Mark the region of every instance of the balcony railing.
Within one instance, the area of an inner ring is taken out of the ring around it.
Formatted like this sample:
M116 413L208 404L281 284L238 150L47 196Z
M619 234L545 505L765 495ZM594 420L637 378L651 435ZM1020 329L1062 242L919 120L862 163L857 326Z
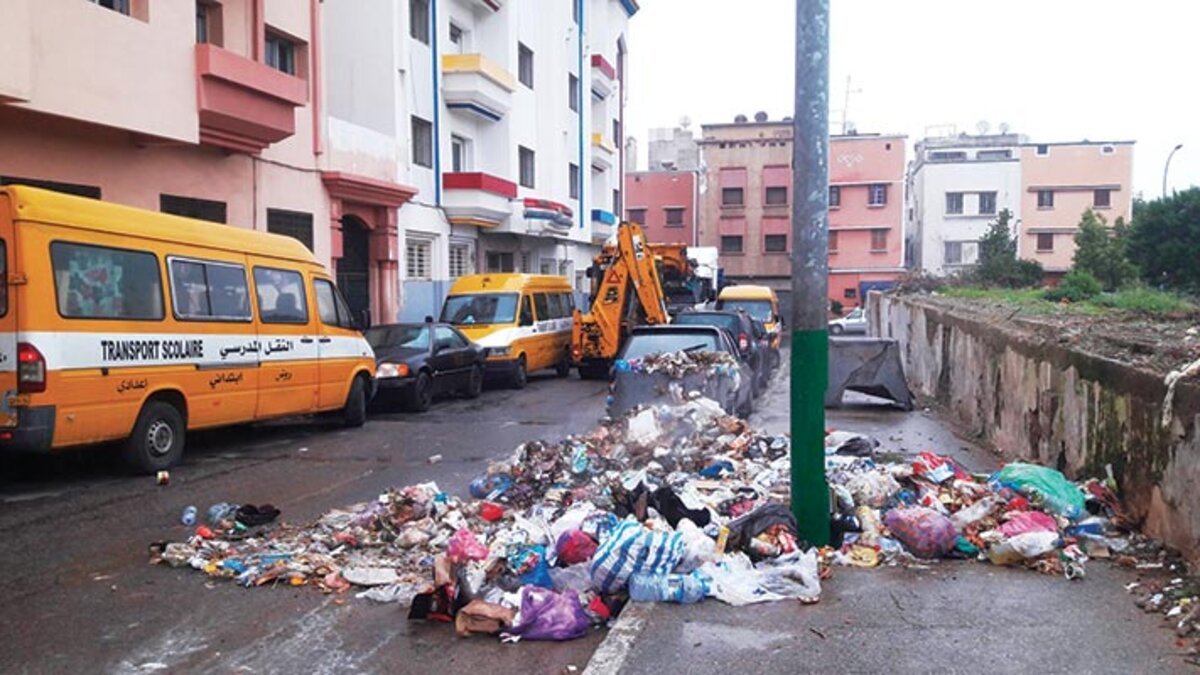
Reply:
M510 217L513 211L512 202L517 196L517 185L509 181L483 172L463 172L461 173L444 173L443 178L443 207L451 223L463 225L469 225L486 228L494 228L503 225Z

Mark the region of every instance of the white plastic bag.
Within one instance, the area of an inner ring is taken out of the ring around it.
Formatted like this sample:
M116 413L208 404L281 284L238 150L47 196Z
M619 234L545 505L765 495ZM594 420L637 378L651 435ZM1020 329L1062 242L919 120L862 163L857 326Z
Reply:
M686 574L717 558L716 543L689 519L685 518L680 520L676 529L681 536L685 550L683 558L675 568L675 573Z

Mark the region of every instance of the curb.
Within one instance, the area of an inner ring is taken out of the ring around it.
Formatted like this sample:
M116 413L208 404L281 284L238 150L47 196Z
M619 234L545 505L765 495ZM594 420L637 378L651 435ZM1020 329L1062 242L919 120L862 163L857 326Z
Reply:
M606 637L593 654L584 670L582 675L613 675L621 672L637 638L641 633L654 607L654 603L638 603L631 600L627 604Z

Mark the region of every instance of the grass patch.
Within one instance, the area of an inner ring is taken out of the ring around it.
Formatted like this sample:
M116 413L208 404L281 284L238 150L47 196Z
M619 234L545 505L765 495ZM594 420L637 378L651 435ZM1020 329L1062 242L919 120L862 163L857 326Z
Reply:
M1076 303L1063 303L1047 300L1044 295L1045 291L1039 288L1019 289L964 287L949 287L940 292L946 297L997 302L1020 308L1023 314L1041 315L1066 313L1088 315L1099 315L1115 311L1135 312L1150 314L1176 314L1200 311L1196 304L1178 295L1143 287L1130 288L1114 293L1103 293L1090 300Z
M1095 305L1111 309L1158 314L1192 312L1197 309L1196 305L1177 295L1143 287L1137 287L1123 290L1115 293L1108 293L1102 294L1091 301Z

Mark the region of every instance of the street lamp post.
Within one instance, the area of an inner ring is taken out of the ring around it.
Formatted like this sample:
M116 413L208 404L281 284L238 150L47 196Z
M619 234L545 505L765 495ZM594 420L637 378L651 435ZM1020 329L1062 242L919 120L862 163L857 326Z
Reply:
M1169 154L1164 167L1162 196L1165 198L1167 194L1168 174L1171 161L1175 153L1180 150L1183 146L1182 144L1177 144Z

